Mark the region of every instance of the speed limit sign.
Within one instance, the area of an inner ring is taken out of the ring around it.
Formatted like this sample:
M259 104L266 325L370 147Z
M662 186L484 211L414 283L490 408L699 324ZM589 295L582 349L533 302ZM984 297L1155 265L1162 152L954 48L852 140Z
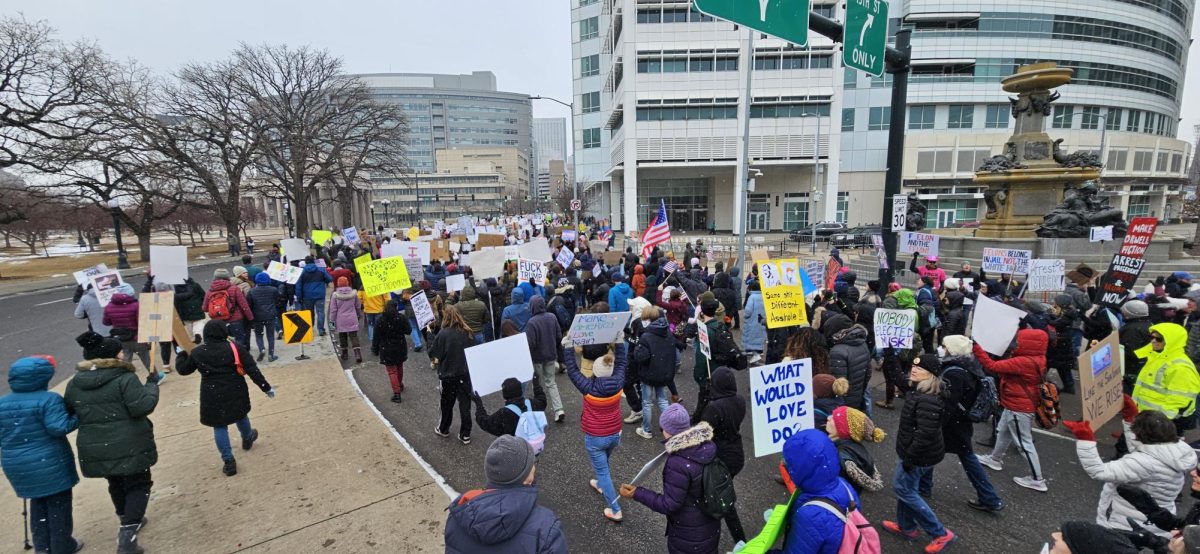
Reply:
M891 231L896 232L901 232L906 230L906 224L908 205L908 199L906 195L893 195L893 207L891 219Z
M578 199L572 199L570 203L570 207L572 211L577 211L581 209L581 201Z

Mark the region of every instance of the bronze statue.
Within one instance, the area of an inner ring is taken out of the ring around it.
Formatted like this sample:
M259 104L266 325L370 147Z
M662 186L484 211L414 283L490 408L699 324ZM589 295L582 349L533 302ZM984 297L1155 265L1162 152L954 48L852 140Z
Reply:
M984 199L987 206L987 211L985 217L989 219L993 219L999 216L1000 206L1006 202L1007 198L1007 186L995 187L997 186L991 186L984 193Z
M1107 200L1097 197L1098 190L1094 182L1087 182L1066 197L1064 201L1044 217L1043 224L1035 229L1036 236L1044 238L1081 238L1089 236L1090 228L1113 225L1113 236L1124 236L1126 229L1123 212L1119 209L1109 206Z
M1087 151L1077 151L1068 155L1060 150L1060 145L1065 140L1060 138L1054 141L1053 148L1053 158L1061 167L1098 168L1102 167L1102 163L1098 154Z
M908 200L906 222L906 231L913 232L918 232L924 230L926 226L927 208L920 200L916 192L910 192L907 196Z

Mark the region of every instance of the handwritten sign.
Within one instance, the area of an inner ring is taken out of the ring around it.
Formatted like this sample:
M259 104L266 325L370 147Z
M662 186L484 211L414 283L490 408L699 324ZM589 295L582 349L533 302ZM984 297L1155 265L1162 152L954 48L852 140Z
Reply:
M413 312L419 328L424 328L436 319L432 308L423 290L410 297L410 302L413 309Z
M767 327L771 329L807 324L807 312L804 300L804 291L799 273L799 264L797 259L759 262L759 273L762 278L761 287Z
M1101 242L1113 240L1113 225L1098 227L1091 227L1089 231L1089 238L1090 242Z
M1123 370L1123 356L1120 351L1119 334L1115 331L1095 346L1082 353L1078 358L1080 379L1080 396L1083 418L1091 422L1093 427L1098 428L1122 410L1123 398L1122 380Z
M89 268L74 272L73 275L78 285L85 286L90 283L92 277L98 275L109 272L108 267L102 263Z
M917 253L923 256L937 256L939 249L939 236L932 234L909 232L900 232L899 252L904 253Z
M1027 291L1034 292L1042 292L1061 291L1065 289L1065 259L1032 259L1030 263L1027 284Z
M991 273L1014 274L1028 274L1032 252L1028 250L1021 250L997 248L982 248L982 267L983 271Z
M518 262L518 282L523 282L530 281L538 285L545 285L546 272L545 267L542 262L530 259L520 258Z
M574 260L574 253L568 248L565 245L560 251L555 261L559 263L564 268L569 268Z
M361 278L365 294L369 296L377 296L412 287L410 279L402 258L390 257L392 258L383 258L360 265L356 268Z
M303 268L298 266L293 266L289 265L287 268L287 273L285 282L288 284L296 284L299 280L303 273ZM300 262L301 264L304 262Z
M708 326L697 319L696 323L697 331L697 343L699 346L701 353L709 360L711 360L711 350ZM699 306L697 306L697 313L699 313Z
M880 309L875 310L873 323L876 348L912 349L917 323L917 314L913 310L901 309Z
M753 429L754 455L760 457L781 452L784 442L796 432L814 427L811 359L805 358L750 369L751 409Z
M290 266L277 261L271 261L265 270L267 274L273 281L282 282L286 281L288 274L288 269Z
M360 238L356 227L350 227L343 229L342 235L346 244L354 245L360 242Z
M611 344L617 340L630 320L631 312L619 312L615 313L580 313L576 315L567 334L568 343L578 346L597 344Z

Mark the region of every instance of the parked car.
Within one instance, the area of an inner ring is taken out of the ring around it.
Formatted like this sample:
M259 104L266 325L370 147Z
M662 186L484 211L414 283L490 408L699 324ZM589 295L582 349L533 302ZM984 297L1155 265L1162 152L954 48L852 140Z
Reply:
M816 228L815 233L818 240L826 240L833 235L847 231L847 227L845 224L833 222L822 222L816 224ZM798 242L810 242L813 237L813 227L809 226L794 230L789 235L790 240Z
M883 228L879 225L869 225L854 228L844 232L831 235L830 241L832 246L840 248L856 248L872 246L872 235L880 235Z

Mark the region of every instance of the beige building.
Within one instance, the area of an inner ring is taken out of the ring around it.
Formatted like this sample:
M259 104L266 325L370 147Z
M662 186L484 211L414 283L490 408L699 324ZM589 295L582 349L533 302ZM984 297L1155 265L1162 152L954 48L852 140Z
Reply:
M516 195L531 194L530 171L530 161L528 156L515 147L467 147L440 149L435 151L435 161L438 174L469 174L498 173L504 176L504 182L513 185L518 189L511 194Z

